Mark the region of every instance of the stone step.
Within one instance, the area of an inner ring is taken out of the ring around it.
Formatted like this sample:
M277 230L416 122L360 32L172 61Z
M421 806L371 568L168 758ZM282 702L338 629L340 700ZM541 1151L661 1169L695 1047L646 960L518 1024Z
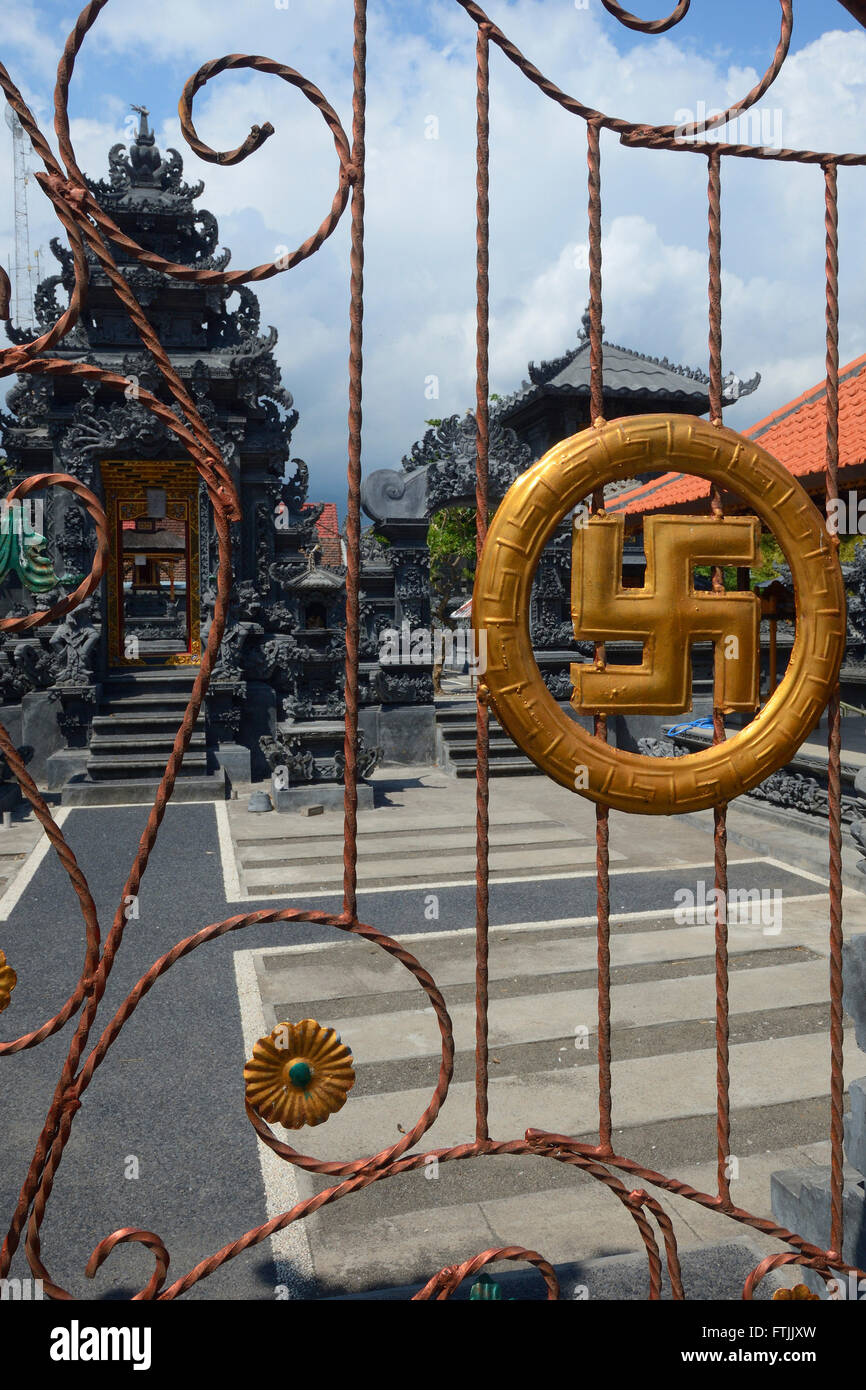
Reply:
M476 735L474 727L456 732L449 737L442 736L442 744L452 756L457 755L474 756L476 748ZM489 748L491 757L503 754L507 755L518 750L512 739L500 730L490 732Z
M331 1012L347 1010L349 1001L356 1001L354 1012L359 1016L382 1007L385 996L421 1001L414 983L403 966L372 947L363 947L353 941L324 945L319 951L275 949L260 951L259 991L265 1007L283 1008L282 1002L296 997ZM546 925L540 930L494 927L490 929L489 983L545 979L552 988L557 977L573 977L574 981L598 968L595 932L568 925ZM697 961L712 961L706 926L672 926L668 917L659 930L655 921L636 931L633 924L612 923L612 959L615 970L650 967L672 975L671 962L697 975ZM449 997L457 990L474 989L474 932L459 931L402 938ZM765 935L759 928L745 923L731 923L728 934L730 959L761 967L768 954L779 951L779 936ZM787 949L813 956L826 947L815 910L807 914L812 926L792 929Z
M452 761L465 761L472 760L474 765L476 753L476 741L474 737L472 739L458 740L444 743L444 747ZM523 756L514 743L510 739L489 743L489 755L490 761L500 762L516 756Z
M91 758L87 764L87 775L95 781L101 781L122 779L161 778L166 766L167 757L139 755L126 757L116 755L105 758ZM207 754L202 753L187 753L178 774L178 779L207 775Z
M445 769L455 777L470 778L476 775L476 731L474 702L462 702L457 706L436 711L437 741L440 760ZM533 762L522 754L506 731L499 725L491 713L489 732L489 771L491 777L537 775L538 770Z
M93 806L131 803L148 804L154 801L161 779L128 777L114 780L96 781L68 781L61 791L61 806ZM172 802L219 801L226 799L226 784L224 771L220 770L215 774L178 777L172 796Z
M540 1251L556 1265L617 1252L620 1282L599 1277L594 1296L646 1296L646 1260L639 1236L625 1208L577 1168L552 1160L516 1154L424 1166L323 1208L305 1226L320 1290L336 1296L421 1283L438 1269L498 1244L521 1244ZM649 925L613 937L612 1052L614 1145L616 1152L709 1193L715 1190L716 1097L715 984L712 938L702 926L656 928ZM790 905L783 937L765 935L758 926L729 925L732 1130L738 1162L732 1192L739 1206L768 1217L771 1172L809 1160L804 1144L819 1149L827 1133L828 1036L825 898L814 905ZM342 941L317 947L276 947L252 952L262 1028L311 1016L337 1029L353 1051L356 1083L345 1107L319 1130L305 1132L305 1153L348 1160L379 1151L411 1128L430 1102L442 1048L436 1018L409 972L365 941ZM592 932L539 923L490 930L490 1131L494 1139L511 1139L534 1127L598 1142L596 943ZM401 939L442 988L455 1031L456 1073L439 1117L416 1146L420 1154L466 1142L475 1133L474 932L416 933ZM765 1243L741 1252L728 1289L712 1250L732 1234L727 1218L671 1193L659 1193L676 1229L689 1297L738 1297L745 1276L776 1244L752 1232L735 1232ZM866 1060L846 1028L845 1076L862 1075ZM330 1180L297 1172L297 1201L311 1196ZM270 1201L283 1200L279 1167L271 1178L267 1159L262 1163Z
M189 703L189 694L169 692L164 695L157 692L149 692L144 694L117 698L104 699L100 705L100 714L107 717L143 714L158 714L162 712L177 712L178 721Z
M104 693L122 692L128 690L174 689L181 690L191 688L199 671L199 667L186 667L182 668L162 668L126 670L110 674L103 683Z
M528 759L519 754L514 756L497 758L491 757L488 769L490 777L496 777L512 775L541 775L538 768ZM455 776L462 778L476 777L476 765L474 758L453 763L451 769Z
M680 1251L681 1276L687 1299L716 1300L738 1297L748 1276L764 1255L763 1247L746 1234L728 1241ZM640 1254L611 1255L579 1262L572 1260L555 1263L560 1301L645 1301L649 1288L646 1255ZM485 1272L500 1286L502 1301L543 1301L546 1297L546 1287L539 1273L529 1267L501 1262L485 1267ZM322 1301L409 1301L424 1285L420 1282L399 1287L389 1286L352 1293L324 1295ZM790 1287L790 1276L786 1284L784 1271L771 1271L761 1283L762 1296L768 1296L777 1288ZM475 1278L470 1277L452 1294L450 1302L468 1301ZM672 1297L663 1259L662 1300L669 1301ZM452 1263L465 1249L465 1240L453 1248L443 1264ZM431 1275L437 1271L432 1267L427 1272Z
M116 714L102 714L95 716L92 722L93 736L113 736L120 733L125 735L135 733L160 735L176 733L181 721L183 708L179 707L177 713L173 711L162 714L128 713L128 706L119 706ZM197 724L203 724L203 716L200 714Z
M368 838L412 833L424 839L429 833L461 831L474 836L475 825L474 802L470 810L468 800L466 807L455 814L433 810L422 816L406 808L383 805L371 810L360 809L358 817L358 838L366 843ZM288 822L283 817L250 815L243 812L237 814L232 827L233 841L239 845L308 837L336 836L342 844L343 826L343 813L341 809L328 811L314 821ZM531 826L535 828L554 825L557 835L562 828L558 822L552 822L548 814L527 804L516 809L502 799L491 802L489 809L490 827Z
M301 887L312 891L341 888L343 879L342 852L329 863L316 862L243 869L244 885L250 894L277 893ZM596 845L549 845L529 862L524 849L491 848L489 866L491 875L525 875L530 878L551 869L572 869L595 864ZM401 866L396 871L400 882L407 884L428 884L474 874L476 863L474 845L464 852L450 852L447 861L436 855L414 855L404 870ZM377 860L368 856L358 861L358 880L366 886L393 883L395 876L395 862L393 855ZM610 855L611 863L626 857L613 850Z
M437 715L436 723L443 739L449 742L474 736L476 729L476 722L474 712L470 715L444 723ZM504 728L498 724L491 713L489 724L490 741L507 739L510 737Z
M120 731L115 734L107 735L100 731L94 733L89 749L91 757L110 757L117 754L122 755L128 751L129 756L133 756L164 753L166 758L173 748L175 735L169 732L151 733L129 733ZM195 729L191 735L188 747L189 751L205 750L206 744L204 731Z
M243 869L275 867L282 864L320 863L335 854L342 855L343 835L335 833L326 837L292 836L241 846L239 858ZM577 841L574 833L565 826L518 825L489 828L489 843L492 848L516 847L531 844L550 845L557 842L573 847ZM419 848L419 832L368 831L358 836L360 858L386 850L390 855L415 855ZM426 830L423 837L424 847L439 852L458 850L475 852L475 829L473 825L464 827Z
M475 720L476 701L469 699L456 699L447 701L437 701L435 709L435 717L437 725L443 726L454 723L463 723ZM495 721L495 717L490 720L492 725Z

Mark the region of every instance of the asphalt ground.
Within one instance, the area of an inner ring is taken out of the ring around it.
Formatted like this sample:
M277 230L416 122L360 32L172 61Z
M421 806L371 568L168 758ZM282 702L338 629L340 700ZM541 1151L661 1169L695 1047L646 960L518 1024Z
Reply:
M119 1227L134 1226L158 1232L172 1255L168 1282L267 1218L256 1137L245 1116L241 1075L245 1059L233 962L235 950L334 939L334 930L310 924L250 926L200 948L164 975L126 1024L86 1093L61 1164L42 1228L42 1257L53 1278L79 1298L124 1298L143 1286L152 1273L152 1257L139 1247L118 1246L91 1285L83 1275L94 1245ZM139 917L130 919L91 1041L147 968L176 942L212 922L260 907L305 907L303 897L226 904L213 804L169 805L139 896ZM2 1017L4 1038L35 1028L56 1011L78 981L85 939L78 902L55 854L48 854L5 923L0 923L0 942L19 978L12 1005ZM38 1047L3 1059L5 1085L0 1093L0 1200L5 1215L14 1205L72 1035L72 1024ZM90 883L104 932L109 927L147 816L147 806L72 810L63 829ZM360 917L388 934L466 928L474 922L474 884L437 888L361 893ZM492 884L491 923L498 924L590 916L596 907L594 874ZM612 913L671 909L676 889L712 879L711 861L696 868L612 874ZM269 1242L261 1244L195 1287L186 1298L269 1299L276 1295ZM776 866L752 862L731 865L731 887L781 889L786 894L822 894L822 885ZM434 890L439 898L439 918L425 918L425 899ZM338 912L339 898L317 897L308 906ZM30 1272L20 1250L10 1273L25 1278Z

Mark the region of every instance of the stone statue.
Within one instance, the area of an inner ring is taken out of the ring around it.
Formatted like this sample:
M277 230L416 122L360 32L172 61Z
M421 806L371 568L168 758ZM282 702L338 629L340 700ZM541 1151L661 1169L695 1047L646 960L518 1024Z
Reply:
M57 628L51 639L51 645L56 651L56 685L86 685L91 683L100 631L90 623L92 610L89 602L85 601L67 615L65 619Z

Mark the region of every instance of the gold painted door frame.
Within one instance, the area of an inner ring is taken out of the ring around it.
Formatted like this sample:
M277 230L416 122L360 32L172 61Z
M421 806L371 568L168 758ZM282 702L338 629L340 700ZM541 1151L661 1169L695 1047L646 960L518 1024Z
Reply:
M102 462L100 466L105 498L105 509L109 526L111 558L107 570L108 665L112 668L199 665L201 657L199 546L199 495L197 471L191 461L152 462L125 460ZM185 651L145 657L128 655L125 638L123 521L146 515L147 488L164 488L169 515L173 509L185 525L185 557L187 569L186 616L188 638Z

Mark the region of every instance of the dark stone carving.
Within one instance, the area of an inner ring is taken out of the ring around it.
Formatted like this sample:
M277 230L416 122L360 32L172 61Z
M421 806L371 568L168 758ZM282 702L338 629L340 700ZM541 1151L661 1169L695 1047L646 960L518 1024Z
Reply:
M376 535L375 528L370 528L361 533L360 544L362 566L367 568L378 567L390 567L391 561L391 548L384 540Z
M641 754L648 756L670 758L686 756L690 750L681 747L669 739L659 738L639 738L638 743L638 749Z
M309 469L301 458L285 474L298 413L275 360L276 331L262 325L258 298L249 286L200 285L173 281L115 246L119 271L145 310L236 481L243 519L230 527L231 560L235 579L226 629L206 702L208 742L246 740L256 766L263 767L258 740L275 707L260 685L272 684L292 720L324 721L343 711L345 571L327 569L314 552L323 505L308 503ZM103 461L130 459L177 461L187 452L169 427L141 405L140 392L152 393L182 422L153 356L145 350L97 258L88 251L88 303L79 328L55 347L56 356L105 368L126 378L126 390L112 389L89 377L25 376L11 387L0 423L8 461L17 479L50 467L73 474L101 495ZM226 267L230 253L218 250L218 225L213 215L195 204L203 185L184 183L182 157L175 151L160 152L143 107L135 139L110 151L107 179L89 182L95 197L132 239L168 260L201 269ZM78 741L84 731L69 692L97 686L106 673L100 631L107 627L104 607L101 623L84 608L60 625L14 641L0 639L0 699L12 701L33 690L56 688L64 693L63 730ZM45 500L46 536L64 586L39 600L43 608L66 592L74 579L90 567L94 546L93 526L77 500L47 494ZM200 636L206 644L213 618L219 547L212 510L203 482L198 495ZM56 239L51 246L57 265L39 287L36 309L42 323L56 319L75 280L71 252ZM142 609L139 637L186 637L182 616L165 603L158 621ZM0 613L31 612L37 601L8 587L0 596ZM342 734L330 732L330 762L342 744Z
M56 629L50 641L57 654L54 670L54 683L58 686L87 686L93 679L100 634L98 628L90 624L91 608L88 600L69 613Z
M826 819L828 815L828 790L817 778L806 773L786 768L772 774L745 795L752 800ZM866 810L866 780L860 772L855 780L855 789L864 799L859 801L857 796L842 795L842 822L850 827L853 839L866 850L866 822L858 819ZM658 757L684 757L695 750L665 738L640 738L637 747L642 754ZM858 863L858 867L866 871L866 867Z
M280 733L277 737L263 736L260 741L261 748L273 773L283 769L287 771L290 785L317 782L343 782L345 774L345 758L342 748L338 749L330 759L324 760L316 757L312 748L300 737ZM357 776L362 780L369 776L382 759L382 748L368 748L363 732L358 734L357 763Z
M156 458L164 449L170 432L153 414L133 399L122 405L98 406L91 400L83 400L74 408L71 421L59 440L58 453L62 468L77 477L88 486L94 486L94 456L109 457L120 453L145 458Z
M474 415L468 413L462 417L455 415L429 430L402 460L402 471L383 469L372 472L362 483L362 503L367 514L375 521L428 518L441 508L462 501L474 503L476 480L476 424ZM529 448L518 441L516 434L493 415L491 419L489 455L489 491L492 498L502 497L510 485L533 462Z

